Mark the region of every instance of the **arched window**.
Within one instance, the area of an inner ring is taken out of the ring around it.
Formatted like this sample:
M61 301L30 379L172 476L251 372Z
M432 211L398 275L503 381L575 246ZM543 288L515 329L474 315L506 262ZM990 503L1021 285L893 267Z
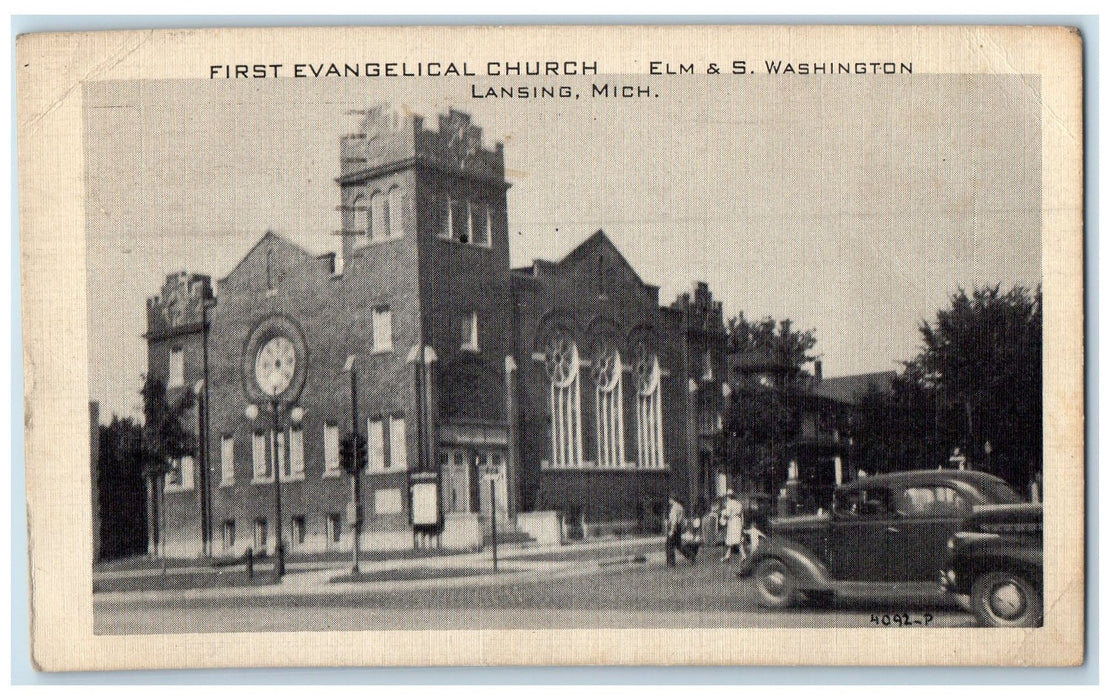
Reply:
M347 208L344 218L343 227L344 234L365 234L369 235L371 227L370 213L369 208L368 201L364 195L360 193L353 200Z
M556 468L579 467L582 463L580 402L579 361L577 346L567 331L558 328L545 343L545 365L550 385L551 437L551 465Z
M385 235L389 237L402 236L402 231L401 221L402 215L401 192L399 187L395 186L389 190L386 200L385 221Z
M595 393L597 444L597 463L599 467L610 468L619 468L624 466L624 438L622 376L623 370L619 351L609 342L604 342L599 347L592 361L591 372L595 387Z
M661 469L665 467L663 445L661 405L661 371L657 356L641 344L636 355L635 371L637 387L638 466L643 469Z
M372 241L376 235L379 236L385 235L386 230L385 222L388 218L388 214L383 203L384 198L380 192L374 192L369 199L368 209L366 213L367 227L366 234Z

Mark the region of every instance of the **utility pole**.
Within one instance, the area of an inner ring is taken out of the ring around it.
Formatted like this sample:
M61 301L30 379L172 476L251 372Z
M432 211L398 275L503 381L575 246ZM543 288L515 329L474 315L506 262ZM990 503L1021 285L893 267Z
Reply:
M344 369L350 376L351 428L352 440L352 459L354 463L350 472L351 478L351 497L352 511L350 520L353 534L352 559L352 574L359 574L360 537L361 529L360 474L361 466L359 458L359 426L357 396L357 373L354 368L355 355L350 355L347 359Z

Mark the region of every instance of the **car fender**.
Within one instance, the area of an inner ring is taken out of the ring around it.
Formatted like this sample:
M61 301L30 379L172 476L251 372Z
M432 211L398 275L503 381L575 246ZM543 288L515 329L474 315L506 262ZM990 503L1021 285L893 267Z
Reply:
M796 542L781 539L775 540L773 538L764 542L748 557L743 561L736 575L742 578L750 576L759 563L768 559L778 559L787 565L798 579L798 589L805 591L833 590L832 581L827 569L821 561L806 547Z
M957 551L946 563L946 568L954 570L957 575L956 591L960 593L968 593L975 578L982 574L992 570L1008 570L1025 573L1033 577L1039 585L1043 575L1043 550L1039 547L1021 547L1012 542L997 541L969 546Z

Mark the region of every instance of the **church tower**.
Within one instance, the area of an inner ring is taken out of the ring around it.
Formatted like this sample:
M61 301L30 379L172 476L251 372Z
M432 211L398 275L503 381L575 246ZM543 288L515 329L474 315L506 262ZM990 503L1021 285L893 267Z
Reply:
M513 336L504 155L502 143L486 148L481 130L466 113L453 110L439 117L435 129L427 127L423 118L383 104L364 112L357 131L342 138L340 177L344 273L388 275L396 279L396 296L415 295L417 347L410 353L417 407L419 468L413 479L434 478L440 484L441 508L445 514L489 516L491 501L487 478L495 478L494 503L506 516L515 510L511 469L513 454L511 402ZM379 243L400 241L405 252L383 265L351 264L358 258L391 256L398 246ZM393 323L405 322L394 314Z

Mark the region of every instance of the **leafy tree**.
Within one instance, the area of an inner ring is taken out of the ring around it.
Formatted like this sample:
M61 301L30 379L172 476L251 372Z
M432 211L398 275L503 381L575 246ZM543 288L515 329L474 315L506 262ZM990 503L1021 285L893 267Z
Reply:
M142 459L142 429L134 419L114 417L108 426L99 426L99 459L97 473L99 504L101 515L101 556L106 559L119 558L143 552L146 544L146 509Z
M727 345L729 353L737 353L760 357L778 366L782 371L774 378L778 383L792 384L800 380L804 383L809 377L809 373L803 368L819 357L810 353L817 342L815 329L796 331L790 318L776 321L770 316L757 320L748 320L742 312L727 322Z
M906 367L902 374L893 378L889 391L882 391L872 383L858 398L850 428L854 448L851 468L872 474L898 470L934 468L947 457L945 445L951 442L937 420L935 394L922 385L915 367Z
M961 289L950 298L950 306L939 311L933 323L921 322L922 350L893 382L889 396L871 389L861 396L852 431L857 466L870 472L944 466L953 448L959 447L973 468L991 471L1022 491L1041 469L1042 429L1042 332L1041 291L1018 286L1004 293L998 286L975 288L970 294Z
M1013 485L1024 489L1041 469L1042 433L1042 293L1039 286L1034 290L1018 285L1003 293L999 285L974 289L970 295L962 288L950 298L950 307L939 311L934 322L920 324L924 349L906 368L915 372L921 387L934 393L937 408L938 436L949 440L945 448L960 447L974 465L1006 478Z
M733 376L731 400L725 414L724 427L718 445L718 453L730 473L740 477L742 487L770 492L778 479L785 473L787 452L799 428L804 398L812 378L804 366L817 358L811 352L817 341L814 330L797 331L789 319L777 321L769 317L753 321L741 315L728 321L728 349L740 362L740 376Z
M165 493L166 477L174 468L174 462L192 454L195 448L195 435L187 426L187 417L195 402L195 397L190 389L182 390L172 402L161 380L147 375L142 390L144 409L144 423L141 443L143 472L146 477L156 480L159 494L159 510L163 524L159 531L164 553L165 533Z

